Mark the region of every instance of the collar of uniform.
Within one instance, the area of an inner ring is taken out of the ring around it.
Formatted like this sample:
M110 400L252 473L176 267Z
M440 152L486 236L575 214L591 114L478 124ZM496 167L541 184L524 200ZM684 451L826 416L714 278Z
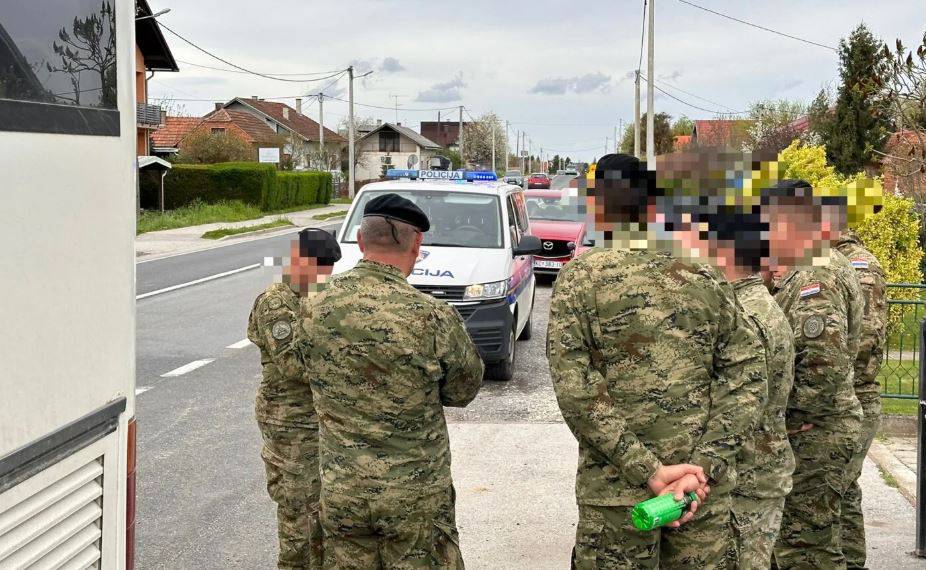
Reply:
M834 245L837 246L850 243L861 245L861 239L855 231L850 229L846 229L840 233L840 237L834 241Z
M764 286L764 282L762 278L758 275L752 275L735 280L732 284L734 290L740 290L755 285L760 285Z
M359 269L382 275L385 277L391 277L407 283L407 278L400 269L392 265L382 263L375 261L363 259L359 261L356 267Z

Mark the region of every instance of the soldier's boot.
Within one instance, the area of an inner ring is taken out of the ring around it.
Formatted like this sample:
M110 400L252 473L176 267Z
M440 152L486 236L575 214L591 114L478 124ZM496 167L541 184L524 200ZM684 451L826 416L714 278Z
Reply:
M864 569L866 561L866 543L863 512L862 507L862 491L858 482L867 453L873 441L880 422L880 401L873 406L863 405L865 413L859 447L850 465L848 471L851 482L843 498L841 509L842 545L848 569Z
M758 499L733 495L732 528L736 542L736 549L729 558L735 563L730 566L743 570L766 570L771 567L775 545L779 535L785 501L785 497L765 499Z
M580 504L575 546L572 555L572 569L577 570L603 570L623 568L650 568L654 569L659 567L659 544L661 529L645 532L638 531L632 524L630 514L632 507L612 506L600 506Z

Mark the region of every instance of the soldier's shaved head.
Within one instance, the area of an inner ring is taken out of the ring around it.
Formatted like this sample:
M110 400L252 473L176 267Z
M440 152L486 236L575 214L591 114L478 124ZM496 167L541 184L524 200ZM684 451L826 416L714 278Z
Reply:
M359 232L366 250L371 252L388 253L404 253L410 251L415 243L415 239L418 233L418 229L411 225L400 221L378 216L369 216L362 219Z

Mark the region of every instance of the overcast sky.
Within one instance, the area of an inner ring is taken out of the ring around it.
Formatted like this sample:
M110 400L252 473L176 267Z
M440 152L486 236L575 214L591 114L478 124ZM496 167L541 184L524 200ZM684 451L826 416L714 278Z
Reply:
M235 64L264 73L307 73L341 69L352 63L359 73L372 70L373 74L355 84L355 100L360 103L390 107L386 110L356 107L355 114L395 122L394 97L398 96L398 121L417 129L421 120L437 120L437 111L415 111L463 105L476 117L490 110L509 122L512 146L517 129L526 132L534 147L587 160L600 155L619 121L633 121L633 73L640 55L642 0L591 0L567 2L547 0L471 0L450 5L421 0L275 0L260 2L249 0L149 0L153 10L172 9L159 19L185 37ZM822 87L835 85L838 58L834 52L742 25L673 0L656 0L655 76L672 95L708 110L694 109L656 92L656 110L698 119L715 118L713 110L742 111L752 102L773 97L810 101ZM912 44L926 31L926 13L921 0L782 0L770 1L692 0L708 8L832 47L862 20L875 35L890 42L899 37ZM151 97L172 97L185 114L201 115L213 108L212 102L181 99L228 100L235 96L281 97L315 93L332 81L286 83L249 75L203 69L182 62L219 67L228 67L166 33L181 72L156 74L150 85ZM325 125L334 129L347 113L347 103L326 99ZM325 92L346 99L346 77ZM306 115L318 119L317 102L304 102ZM446 110L441 116L457 118L457 110Z

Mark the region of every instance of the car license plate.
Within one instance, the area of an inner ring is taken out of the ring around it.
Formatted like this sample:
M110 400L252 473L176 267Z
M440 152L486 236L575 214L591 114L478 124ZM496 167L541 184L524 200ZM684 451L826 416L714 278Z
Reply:
M564 264L560 261L553 261L547 260L535 259L532 265L536 268L547 269L561 269Z

